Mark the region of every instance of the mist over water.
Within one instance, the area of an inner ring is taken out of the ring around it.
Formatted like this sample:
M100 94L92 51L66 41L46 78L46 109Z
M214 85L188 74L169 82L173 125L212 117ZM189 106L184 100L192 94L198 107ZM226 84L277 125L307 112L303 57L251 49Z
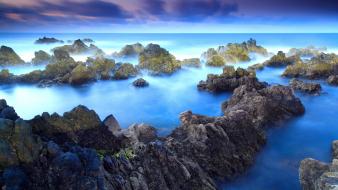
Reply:
M169 76L151 76L144 73L142 77L151 84L146 88L136 88L131 84L136 78L119 81L100 81L77 87L65 85L46 88L39 88L35 85L0 85L0 98L6 99L9 105L13 106L19 115L25 119L29 119L45 111L51 113L56 112L60 114L82 104L96 111L103 120L107 115L113 114L124 128L133 123L148 123L159 129L161 135L169 134L171 130L179 125L179 113L190 109L195 113L213 116L221 115L221 103L230 97L231 93L212 94L207 92L199 92L196 86L200 80L205 80L209 73L222 73L222 68L204 67L200 68L185 68ZM314 96L298 93L306 109L305 115L276 125L268 131L268 140L267 144L257 158L255 165L245 174L234 181L220 185L223 189L244 190L258 189L263 190L274 189L278 190L293 189L300 189L298 178L298 168L300 160L311 157L324 161L330 161L330 147L332 140L338 139L338 88L327 85L324 81L317 81L322 84L323 92L320 96ZM38 45L34 44L34 40L44 36L57 38L65 41L86 38L92 38L97 46L110 54L121 49L124 45L139 42L145 45L149 43L156 43L167 49L179 59L198 57L209 48L224 45L230 42L240 42L245 41L252 37L256 39L258 44L275 53L279 50L287 51L293 47L305 47L311 45L318 47L327 47L329 52L337 52L338 34L47 34L0 34L0 44L12 47L25 61L29 61L34 55L34 51L43 50L49 52L52 48L65 44ZM280 76L285 68L266 68L256 73L259 80L268 82L270 84L282 84L287 85L289 80ZM22 74L37 69L43 69L44 66L29 66L9 67L10 71L16 74ZM236 67L246 68L253 64L262 62L269 58L252 55L252 61L234 65ZM137 65L137 58L115 60L119 62L129 62ZM86 61L86 55L73 57L77 60Z

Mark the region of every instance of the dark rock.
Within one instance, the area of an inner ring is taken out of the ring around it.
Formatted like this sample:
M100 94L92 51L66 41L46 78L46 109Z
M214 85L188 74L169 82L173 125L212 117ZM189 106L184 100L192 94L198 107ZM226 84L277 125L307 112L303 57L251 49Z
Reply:
M69 83L73 85L79 85L84 84L89 82L97 80L96 79L96 75L95 71L88 67L82 64L78 64L72 71L70 74Z
M12 48L5 46L1 46L0 49L0 66L13 65L23 64L25 63L15 52Z
M35 56L32 60L31 62L34 64L44 64L48 63L51 59L51 56L47 53L44 51L40 50L40 51L35 52Z
M138 73L138 71L132 64L128 63L124 63L120 65L119 65L113 75L113 79L118 80L122 80L127 79L131 77L135 77Z
M327 80L328 83L332 85L338 85L338 75L330 75Z
M102 50L95 46L96 45L90 44L88 47L82 40L78 39L79 40L75 40L72 45L66 45L59 47L54 48L53 51L58 50L62 50L72 54L79 54L90 53L94 55L100 55L104 54Z
M301 91L306 93L313 94L319 94L321 90L321 85L317 83L309 83L302 81L298 79L291 79L289 83L292 89Z
M17 167L9 167L5 169L2 175L2 178L4 182L4 186L6 190L16 190L25 189L25 188L27 181L27 177L25 173L23 172L21 168Z
M15 111L13 107L7 106L6 108L2 109L0 114L0 118L11 119L9 120L14 120L14 121L19 118L19 117Z
M10 73L8 69L2 69L0 72L0 83L2 84L6 84L15 82L15 79L14 74Z
M271 67L281 67L290 65L300 61L300 57L298 56L296 56L286 57L285 53L282 51L278 51L277 55L272 56L269 60L263 63L265 65Z
M118 122L112 114L108 116L103 120L103 124L107 127L108 127L108 130L112 132L116 137L117 135L121 130L121 128Z
M149 83L145 80L142 78L138 78L140 79L136 79L135 82L134 80L132 84L136 87L145 87L149 86Z
M34 42L37 44L43 44L58 43L65 43L61 40L59 40L55 38L51 37L52 38L46 37L42 37L44 38L40 38Z
M82 39L83 42L88 43L94 43L94 40L93 40L89 38L86 38Z
M263 87L266 85L263 83L259 82L255 75L255 72L239 68L236 71L233 66L225 66L223 69L223 73L220 75L209 74L206 81L200 81L198 85L197 86L199 90L206 90L212 92L217 92L232 91L236 88L240 86L245 84L257 87L258 88Z

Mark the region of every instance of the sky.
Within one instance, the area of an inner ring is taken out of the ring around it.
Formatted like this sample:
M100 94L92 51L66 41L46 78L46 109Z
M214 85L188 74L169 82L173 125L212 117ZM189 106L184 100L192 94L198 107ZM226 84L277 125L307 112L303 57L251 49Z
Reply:
M122 33L126 32L135 33L151 32L158 33L184 32L191 33L286 33L316 33L320 32L325 33L334 33L338 32L338 0L225 0L0 0L0 32L75 32L90 33L94 32L103 33Z

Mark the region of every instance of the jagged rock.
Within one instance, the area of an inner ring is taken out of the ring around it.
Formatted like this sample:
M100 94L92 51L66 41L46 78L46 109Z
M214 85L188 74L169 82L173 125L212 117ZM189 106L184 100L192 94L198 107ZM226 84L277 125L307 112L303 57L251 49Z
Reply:
M51 56L47 53L44 51L40 50L36 52L35 51L35 56L32 60L31 62L34 64L43 64L47 63L51 60Z
M90 44L88 47L82 40L78 39L79 40L75 40L72 45L66 45L54 48L53 51L58 50L63 50L67 52L72 54L76 54L91 53L95 55L100 55L104 54L102 50L95 46L96 45Z
M330 75L327 80L328 83L332 85L338 85L338 75Z
M155 74L170 74L176 71L181 68L179 63L173 55L171 54L165 49L156 44L149 44L145 47L144 51L141 52L139 56L139 67L143 69L147 69Z
M52 62L75 62L73 58L70 56L68 52L62 49L54 49L53 51Z
M282 51L278 51L277 55L272 56L269 60L263 63L264 65L272 67L278 67L287 66L295 63L300 61L300 60L299 56L296 56L286 57L285 53Z
M125 129L121 130L122 138L122 145L126 147L134 146L138 146L141 144L139 143L146 144L156 139L157 138L157 134L156 129L148 125L144 124L134 124Z
M220 75L209 74L206 81L200 81L198 85L197 86L199 90L206 90L212 92L218 92L231 91L240 86L245 84L254 86L259 87L265 86L265 84L258 81L258 80L255 75L255 72L249 71L246 70L241 68L237 68L237 70L232 66L225 66L223 69L223 73Z
M113 75L113 79L117 80L121 80L130 78L131 77L135 77L138 73L138 71L132 64L128 63L124 63L120 65L119 65Z
M216 51L214 48L210 48L204 53L202 55L207 61L208 65L215 66L222 66L226 63L230 62L233 63L245 61L249 61L250 60L249 53L256 53L261 54L265 56L268 54L266 49L261 46L257 45L256 40L252 39L249 39L248 41L241 43L229 43L225 46L219 46ZM223 59L219 58L222 57Z
M90 82L91 81L95 81L96 79L96 75L95 71L82 64L79 64L74 68L70 74L69 81L70 84L75 85L79 85Z
M44 44L59 43L64 43L64 41L56 39L57 38L51 37L52 38L46 37L42 37L44 38L40 38L34 42L36 43L34 44Z
M103 120L103 124L107 127L108 127L109 131L111 131L115 136L119 136L118 135L121 130L121 128L118 122L112 114L108 116Z
M307 46L309 47L301 48L291 48L288 53L288 56L292 56L296 55L297 56L308 57L312 57L316 56L325 51L327 51L327 48L323 47L325 48L317 48L313 46Z
M185 59L180 62L181 65L184 66L190 67L194 67L198 68L201 67L201 62L199 58L191 58L189 59Z
M321 90L321 85L317 83L311 83L302 81L298 79L291 79L289 83L292 89L301 91L306 93L313 94L319 94Z
M112 75L112 72L115 68L115 61L110 59L102 58L98 57L94 59L90 58L87 59L86 63L99 75L100 79L105 80L111 79Z
M1 99L0 102L0 118L12 120L14 121L19 118L19 117L15 111L13 107L7 105L7 102L5 100Z
M149 83L145 80L142 78L138 78L140 79L136 79L135 82L134 80L132 84L136 87L145 87L149 86Z
M112 54L115 56L118 57L127 57L138 56L142 51L143 53L144 49L143 45L139 43L134 43L136 44L127 45L123 47L120 51L120 52Z
M25 63L15 52L12 48L5 46L1 46L0 49L0 66L13 65L23 64Z

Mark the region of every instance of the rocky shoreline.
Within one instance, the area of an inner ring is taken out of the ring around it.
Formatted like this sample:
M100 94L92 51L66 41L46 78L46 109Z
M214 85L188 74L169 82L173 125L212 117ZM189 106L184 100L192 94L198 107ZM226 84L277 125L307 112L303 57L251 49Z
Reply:
M126 129L121 129L112 114L102 121L95 112L83 106L79 106L62 115L44 113L30 120L25 121L19 118L12 107L8 107L5 100L1 100L0 118L0 134L1 140L0 163L2 174L1 185L7 189L109 189L218 189L215 180L232 179L246 171L254 162L255 156L266 143L265 128L276 122L304 114L304 108L302 104L289 87L281 86L265 86L258 87L248 84L236 88L232 97L222 106L224 115L217 117L211 117L195 114L190 111L186 111L180 115L181 124L172 133L165 137L156 136L156 129L145 124L135 124Z

